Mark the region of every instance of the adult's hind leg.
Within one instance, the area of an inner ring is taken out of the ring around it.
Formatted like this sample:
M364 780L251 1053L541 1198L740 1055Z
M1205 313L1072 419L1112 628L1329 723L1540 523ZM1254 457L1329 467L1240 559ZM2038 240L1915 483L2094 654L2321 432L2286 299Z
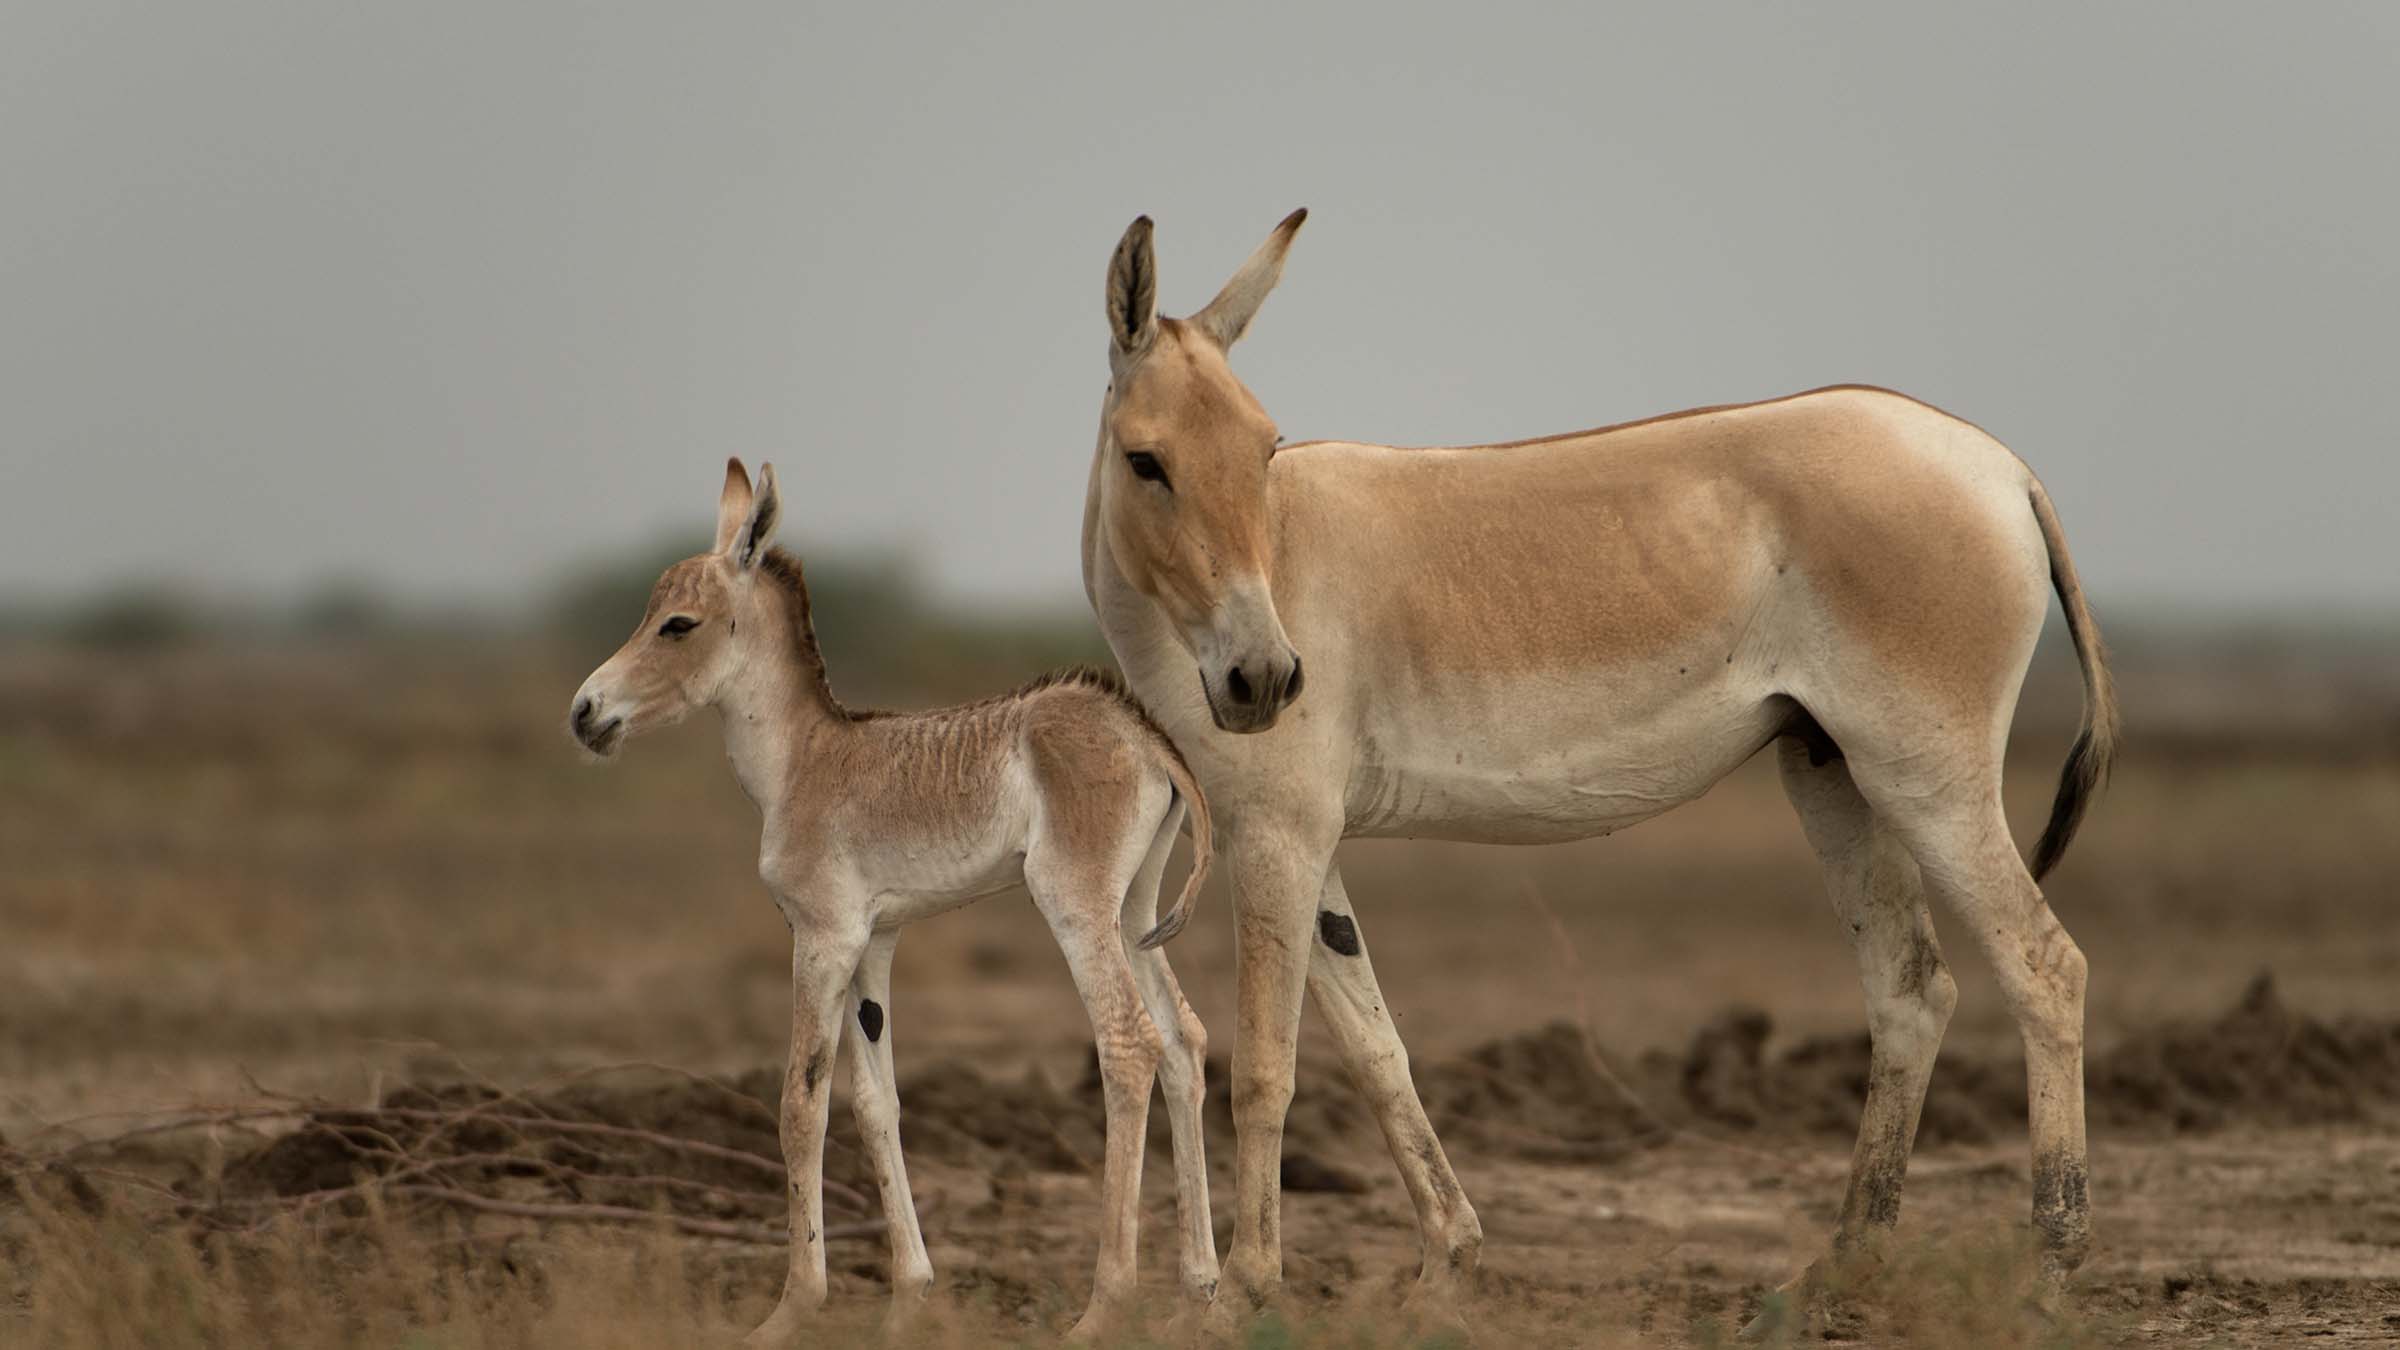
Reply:
M1843 760L1823 738L1785 737L1777 747L1784 786L1824 871L1829 898L1852 944L1865 996L1872 1047L1870 1071L1850 1179L1832 1246L1837 1260L1867 1245L1896 1224L1906 1170L1932 1068L1956 999L1956 986L1943 961L1919 883L1916 863L1859 793Z
M2091 1240L2083 1082L2083 1019L2088 963L2053 913L2016 850L2001 809L1998 751L1964 758L1916 756L1883 760L1871 771L1852 764L1860 789L1915 859L1926 891L1957 916L1989 960L2023 1038L2026 1056L2033 1185L2032 1220L2042 1242L2044 1274L2053 1289L2084 1260Z
M1418 1281L1407 1298L1411 1306L1435 1313L1450 1312L1476 1270L1483 1239L1482 1227L1434 1133L1411 1076L1409 1058L1382 995L1358 921L1337 868L1329 866L1321 888L1307 986L1353 1082L1376 1119L1409 1194L1420 1225L1421 1261Z
M1172 1136L1180 1239L1180 1280L1186 1295L1203 1304L1213 1296L1219 1276L1210 1208L1203 1128L1207 1032L1184 998L1163 949L1141 950L1137 942L1155 923L1159 885L1184 811L1180 805L1170 810L1126 895L1121 926L1123 944L1146 1010L1162 1041L1159 1076Z

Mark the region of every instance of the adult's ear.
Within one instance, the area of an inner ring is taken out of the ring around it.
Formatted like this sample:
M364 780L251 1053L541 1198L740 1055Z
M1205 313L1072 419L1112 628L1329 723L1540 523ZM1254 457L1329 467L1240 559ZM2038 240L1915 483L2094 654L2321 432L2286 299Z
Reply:
M729 552L737 534L749 517L753 495L751 483L739 457L728 459L719 505L714 547L714 551L721 554Z
M1243 264L1209 304L1192 316L1191 322L1208 333L1223 348L1228 348L1243 335L1257 310L1278 281L1291 244L1308 214L1304 207L1287 216Z
M1157 278L1152 240L1153 224L1147 215L1136 218L1125 232L1111 258L1106 281L1106 312L1115 356L1125 361L1146 352L1157 333Z
M747 515L737 530L728 553L737 568L754 569L765 555L780 514L780 498L772 465L763 463Z

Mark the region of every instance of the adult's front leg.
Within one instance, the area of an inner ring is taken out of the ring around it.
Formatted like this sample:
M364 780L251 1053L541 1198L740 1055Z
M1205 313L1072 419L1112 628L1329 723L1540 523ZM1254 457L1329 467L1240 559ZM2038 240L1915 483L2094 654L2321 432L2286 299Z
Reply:
M887 1325L893 1332L906 1328L922 1310L935 1280L908 1180L899 1133L899 1105L893 1061L890 970L896 946L897 931L886 931L872 937L851 986L842 1044L849 1050L852 1103L863 1147L876 1177L890 1243L892 1300Z
M1235 1205L1232 1240L1209 1321L1213 1333L1230 1333L1267 1304L1281 1284L1280 1183L1283 1129L1294 1089L1296 1043L1312 940L1315 907L1339 834L1340 825L1262 809L1227 832L1237 930L1237 1027L1232 1069L1232 1104L1236 1132Z
M807 1320L822 1304L828 1291L823 1216L822 1162L833 1075L848 1001L846 993L866 946L866 934L846 924L815 922L786 905L785 914L793 929L793 1027L779 1119L787 1179L790 1244L787 1277L776 1309L747 1339L757 1348L795 1346L803 1340Z
M1337 868L1327 871L1314 921L1315 937L1308 975L1309 994L1332 1034L1351 1079L1376 1118L1415 1208L1421 1234L1421 1268L1410 1304L1443 1307L1453 1302L1476 1269L1483 1237L1481 1227L1430 1124L1410 1074L1408 1054L1383 1000L1362 933Z

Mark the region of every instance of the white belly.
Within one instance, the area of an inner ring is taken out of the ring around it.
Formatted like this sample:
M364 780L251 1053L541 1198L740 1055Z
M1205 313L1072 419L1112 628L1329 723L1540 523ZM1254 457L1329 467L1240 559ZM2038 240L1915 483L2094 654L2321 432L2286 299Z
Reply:
M875 896L879 925L892 926L928 917L1015 886L1022 881L1026 845L1032 824L1022 789L1010 791L988 816L944 822L941 827L899 832L858 860L859 874Z
M1434 703L1414 701L1363 720L1346 793L1346 834L1502 843L1558 842L1610 833L1692 800L1752 755L1779 731L1788 712L1766 692L1733 690L1722 684L1681 695L1665 691L1650 707L1611 713L1601 688L1579 698L1551 688L1540 697L1450 697Z

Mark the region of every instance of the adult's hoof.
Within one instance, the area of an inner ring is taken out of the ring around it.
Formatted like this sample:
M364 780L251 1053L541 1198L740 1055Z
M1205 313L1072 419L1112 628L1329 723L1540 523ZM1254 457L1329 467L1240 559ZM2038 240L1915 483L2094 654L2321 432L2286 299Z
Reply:
M1454 1285L1431 1285L1421 1280L1403 1299L1400 1311L1409 1343L1433 1339L1470 1339L1471 1330L1464 1314L1464 1300Z

